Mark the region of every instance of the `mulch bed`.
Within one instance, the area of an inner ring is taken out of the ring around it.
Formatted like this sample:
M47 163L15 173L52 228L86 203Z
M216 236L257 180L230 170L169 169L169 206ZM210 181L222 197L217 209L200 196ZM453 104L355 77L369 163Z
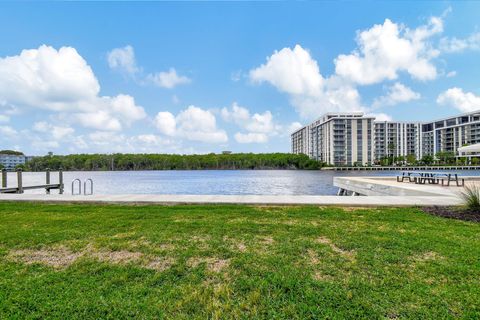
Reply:
M423 211L429 214L442 217L461 220L467 221L480 222L480 211L476 210L470 210L462 208L456 207L443 207L435 206L433 207L426 207L422 208Z

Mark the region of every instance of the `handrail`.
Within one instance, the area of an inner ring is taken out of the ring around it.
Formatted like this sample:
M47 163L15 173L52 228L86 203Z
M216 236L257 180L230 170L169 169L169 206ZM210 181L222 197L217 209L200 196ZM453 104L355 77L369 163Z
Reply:
M89 195L93 195L93 180L89 178L84 181L84 194L85 196ZM88 194L87 191L87 182L90 182L90 191Z
M81 184L81 180L77 178L72 181L71 190L71 194L74 195L80 195L82 194L81 189L82 189ZM75 189L74 188L75 182L77 182L78 180L78 193L75 193Z

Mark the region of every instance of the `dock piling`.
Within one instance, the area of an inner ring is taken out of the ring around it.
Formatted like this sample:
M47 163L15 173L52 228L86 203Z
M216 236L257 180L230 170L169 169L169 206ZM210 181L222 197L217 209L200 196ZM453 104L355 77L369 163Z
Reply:
M61 168L59 171L59 194L63 194L64 190L63 175L63 171Z
M23 188L22 173L22 169L18 168L20 169L17 169L17 185L18 185L17 189L17 193L23 193Z
M49 185L50 183L50 169L47 168L46 171L46 185ZM50 194L50 190L47 186L46 190L46 194Z
M6 188L7 186L7 171L4 167L4 169L2 169L2 188Z

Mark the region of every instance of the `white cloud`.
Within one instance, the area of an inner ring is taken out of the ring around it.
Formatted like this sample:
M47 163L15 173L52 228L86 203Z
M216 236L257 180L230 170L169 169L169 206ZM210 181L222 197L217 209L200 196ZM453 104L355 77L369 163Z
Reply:
M120 71L135 77L135 78L139 84L145 84L150 83L163 88L171 89L182 84L188 84L192 80L185 76L178 75L176 69L171 68L167 71L146 74L146 77L141 68L137 66L134 49L132 46L128 45L122 48L113 48L107 55L108 66L112 69Z
M176 117L169 112L159 112L155 118L155 124L161 133L171 136L182 138L193 141L197 141L209 143L223 143L228 141L228 137L225 131L217 128L215 115L210 111L192 105L180 112Z
M78 123L85 127L100 130L105 130L118 131L122 129L122 125L118 119L112 117L109 113L105 111L99 110L100 111L85 113L80 113L73 115L78 122Z
M6 115L0 114L0 123L5 123L10 121L10 117Z
M15 129L9 126L0 126L0 136L11 137L16 136L18 133Z
M53 139L56 140L61 140L68 136L72 135L73 134L75 130L73 128L65 126L56 126L48 123L44 121L39 121L41 122L35 122L33 126L33 130L37 132L50 134Z
M447 73L446 76L448 78L454 77L458 74L457 73L456 71L451 71Z
M451 106L463 112L468 112L473 111L480 110L480 97L471 92L464 92L463 89L457 87L453 87L440 94L437 98L437 103L441 105Z
M181 76L177 74L176 70L174 68L170 68L168 72L159 72L154 74L150 74L147 76L147 80L160 87L170 89L182 84L188 84L192 80L185 76Z
M375 117L375 121L393 121L393 119L390 115L383 113L370 113L366 116Z
M114 97L102 97L106 103L106 110L109 106L111 108L111 112L114 116L118 117L122 120L129 125L133 122L140 120L146 117L146 114L142 106L136 106L134 98L128 95L121 94Z
M174 136L176 132L176 122L175 118L173 114L169 112L159 112L156 116L154 120L155 125L160 132L168 136Z
M289 48L284 48L279 51L275 51L270 57L267 57L267 62L259 67L250 71L250 79L255 82L259 83L264 82L268 82L281 91L294 95L316 95L322 89L323 80L317 62L311 58L310 53L299 45L296 45L293 50Z
M279 51L275 51L271 56L267 58L267 63L257 68L250 71L250 78L253 82L258 83L267 82L274 86L280 91L289 94L292 104L303 118L311 118L316 117L325 112L330 111L357 111L363 109L360 102L360 97L357 90L352 86L341 79L335 76L325 79L320 73L317 62L310 55L310 53L299 45L296 45L293 50L289 48L285 48Z
M108 52L107 57L109 67L129 74L133 74L138 73L139 69L136 64L135 55L133 47L129 45L122 48L116 48Z
M304 126L300 123L298 122L294 122L290 124L287 128L287 134L290 134L298 130Z
M312 119L326 112L338 112L369 111L362 103L357 86L374 84L387 80L396 80L401 72L407 73L413 78L425 81L435 79L437 75L437 69L433 62L440 52L432 46L433 37L443 32L443 19L445 14L440 17L431 17L427 24L411 29L387 19L383 23L357 33L357 48L349 54L341 54L334 60L335 68L335 73L327 77L323 76L317 63L307 50L298 45L293 48L284 48L273 53L267 60L265 64L251 70L249 74L250 80L255 83L268 82L280 91L289 95L291 103L303 118ZM410 97L405 90L401 96L392 91L392 100L387 100L388 103L395 103L417 98L416 93L410 92Z
M222 108L221 113L222 118L226 121L232 121L240 125L243 125L250 120L250 113L248 109L245 108L240 106L237 103L233 102L232 106L230 111L227 107Z
M421 95L410 88L398 82L389 87L387 94L376 99L374 101L371 107L375 109L380 108L384 106L392 106L398 104L420 99Z
M216 124L216 118L212 112L194 106L190 106L185 110L182 111L176 116L177 128L181 135L190 140L214 143L227 142L228 140L227 134L222 130L217 129Z
M441 18L432 17L427 24L412 30L386 19L382 25L375 25L369 29L358 33L357 40L358 48L348 55L339 55L335 60L336 73L340 76L359 84L364 85L378 83L385 80L396 80L399 72L407 72L414 78L421 80L431 80L436 78L437 71L431 60L438 55L438 51L432 48L428 41L433 36L443 31L443 23Z
M264 143L268 142L268 137L266 134L262 133L250 133L252 132L244 134L245 133L236 133L234 136L235 140L239 143Z
M232 81L237 82L241 80L244 76L242 71L241 70L237 70L237 71L231 73L231 77L230 77Z
M122 123L129 125L134 121L140 120L146 116L142 107L136 106L133 97L126 95L120 95L112 97L99 95L100 86L91 68L73 47L63 47L58 50L42 44L38 49L23 50L19 55L10 57L0 58L0 99L3 105L13 106L12 110L20 108L39 108L63 114L63 118L70 122L76 119L84 126L104 129L102 126L109 130L121 130Z
M20 55L0 58L0 99L17 106L25 106L36 107L58 111L63 111L81 108L80 102L91 103L99 92L100 86L90 67L74 48L68 47L63 47L58 50L48 46L42 45L37 49L23 50Z
M273 117L270 111L266 111L262 114L256 113L251 115L248 109L240 106L236 103L233 103L231 109L223 108L221 111L222 118L226 121L231 121L235 123L244 129L250 132L265 133L273 133L276 129L273 121Z
M242 143L264 143L268 141L269 136L277 135L281 128L282 127L273 121L273 115L269 110L262 113L255 113L252 116L247 108L239 106L237 103L233 103L231 108L222 108L221 113L223 119L228 122L232 122L238 125L243 130L247 131L247 133L238 132L235 136L236 141Z
M447 53L453 53L462 52L466 50L480 50L480 32L476 32L467 37L468 38L461 39L454 37L450 38L446 37L441 39L440 44L440 51Z

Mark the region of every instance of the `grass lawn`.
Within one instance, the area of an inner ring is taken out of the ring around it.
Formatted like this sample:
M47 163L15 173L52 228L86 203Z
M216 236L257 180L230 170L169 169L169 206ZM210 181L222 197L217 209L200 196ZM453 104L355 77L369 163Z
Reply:
M297 319L314 318L413 318L417 319L480 318L480 224L430 216L415 208L363 209L320 208L311 206L297 207L213 206L146 206L37 204L0 202L0 319L17 318L101 319L142 318L217 319L238 318Z

